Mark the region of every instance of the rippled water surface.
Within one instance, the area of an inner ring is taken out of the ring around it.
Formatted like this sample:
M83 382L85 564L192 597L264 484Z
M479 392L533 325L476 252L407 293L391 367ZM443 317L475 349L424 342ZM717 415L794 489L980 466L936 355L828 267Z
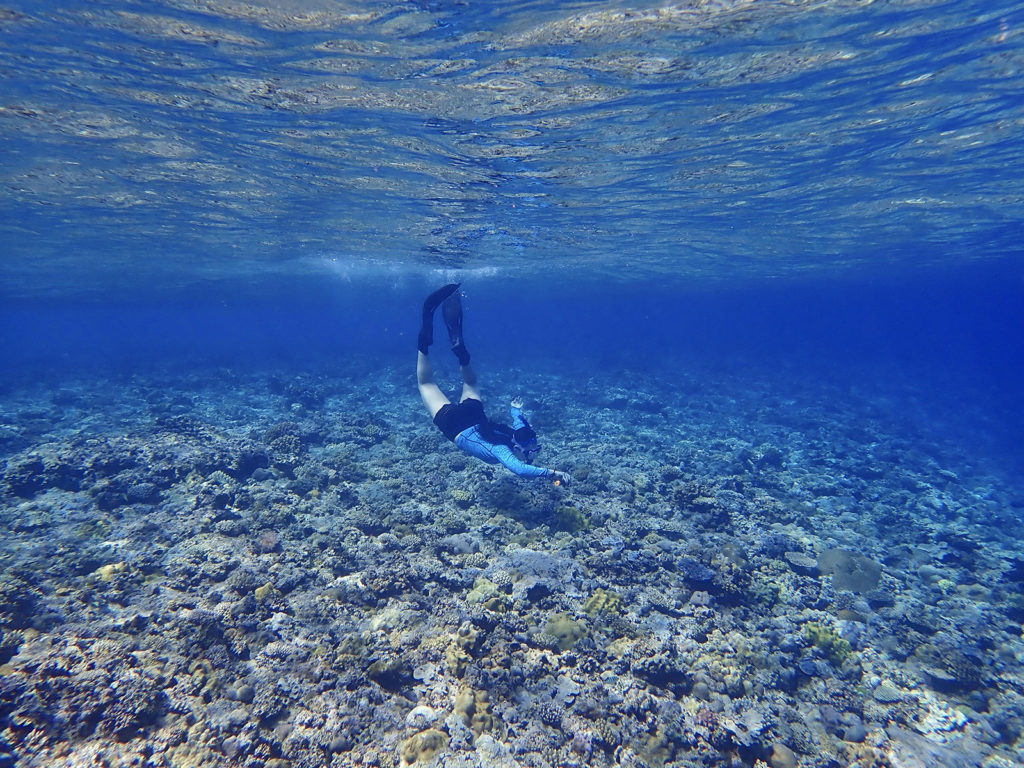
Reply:
M625 276L663 280L775 276L842 267L914 266L1019 256L1024 203L1021 94L1024 83L1024 5L1013 2L635 2L482 3L193 0L37 3L15 0L0 7L0 164L4 294L173 290L226 280L236 287L268 277L419 271L440 267L532 275L560 270L577 278Z

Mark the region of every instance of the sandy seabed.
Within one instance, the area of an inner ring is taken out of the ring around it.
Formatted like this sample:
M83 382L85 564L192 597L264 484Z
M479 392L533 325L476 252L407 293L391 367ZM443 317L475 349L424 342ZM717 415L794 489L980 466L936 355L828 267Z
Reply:
M723 369L555 373L523 366L481 376L490 418L505 420L507 399L520 393L544 447L539 463L571 472L570 486L521 479L462 454L432 426L417 398L410 370L364 363L309 370L170 369L7 382L0 389L0 506L5 532L0 549L0 766L482 766L894 766L1024 766L1023 530L1024 488L984 440L990 421L879 377L874 385Z

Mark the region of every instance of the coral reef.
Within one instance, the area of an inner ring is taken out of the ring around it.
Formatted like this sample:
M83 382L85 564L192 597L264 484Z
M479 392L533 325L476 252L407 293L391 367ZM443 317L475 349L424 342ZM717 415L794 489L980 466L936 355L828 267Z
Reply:
M934 765L1012 765L1024 762L1024 651L1019 630L1024 560L1011 544L1024 534L1013 502L1024 493L951 446L903 432L878 417L874 400L847 403L833 391L744 382L707 370L719 386L682 393L675 377L615 381L588 373L571 393L557 378L532 377L550 396L538 413L562 413L559 427L545 435L545 450L574 476L569 488L519 480L456 453L416 409L366 392L405 390L404 373L367 366L340 382L333 374L140 372L131 379L65 381L95 413L41 409L5 448L0 480L7 531L0 555L0 766L148 765L154 768L400 766L748 766L911 765L923 755ZM7 423L46 399L41 383L25 382L2 395ZM513 387L512 373L494 378L496 391Z

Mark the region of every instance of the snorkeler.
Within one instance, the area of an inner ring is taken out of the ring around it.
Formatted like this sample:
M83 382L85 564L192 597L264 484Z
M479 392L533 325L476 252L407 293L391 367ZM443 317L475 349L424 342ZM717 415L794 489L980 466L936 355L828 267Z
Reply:
M534 466L531 462L540 449L536 435L522 412L522 399L517 397L511 403L512 427L490 421L485 414L477 385L476 374L470 366L470 358L462 334L462 310L458 284L448 284L429 295L423 305L422 324L418 339L417 380L420 394L435 424L445 436L465 452L490 464L500 463L518 475L526 477L553 477L556 484L567 484L570 478L566 472ZM433 318L438 307L443 305L442 311L448 331L452 350L459 362L463 381L461 398L458 404L451 403L434 382L432 366L427 355L433 340Z

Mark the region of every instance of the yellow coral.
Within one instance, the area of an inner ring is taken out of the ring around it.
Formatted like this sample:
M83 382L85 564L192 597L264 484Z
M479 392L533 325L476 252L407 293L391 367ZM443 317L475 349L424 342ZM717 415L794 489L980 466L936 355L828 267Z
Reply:
M451 495L458 506L465 509L471 505L473 500L473 493L467 490L458 488L451 491Z
M490 702L485 691L475 691L467 687L463 687L455 697L454 713L462 719L475 735L479 735L485 732L495 732L503 735L504 725L500 719L492 713Z
M253 593L256 599L262 601L273 597L277 591L273 584L268 582L262 586L255 589Z
M108 582L112 581L116 576L129 570L129 566L127 562L122 561L120 562L108 564L100 567L94 573L101 581Z
M481 604L484 608L493 612L506 613L511 607L511 601L499 589L497 585L485 577L479 577L474 583L473 587L467 595L467 601L471 604Z
M615 658L622 658L636 642L632 639L624 637L612 641L605 649L607 653Z
M480 639L479 632L466 622L459 629L446 650L445 657L449 670L457 677L461 677L472 658L472 654Z
M445 660L450 672L457 677L462 677L468 665L472 658L468 652L453 642L447 648L445 654Z
M202 766L214 764L218 757L205 745L185 743L168 749L167 755L172 768L201 768Z
M420 762L426 762L432 759L442 750L448 746L448 736L441 731L432 728L412 736L403 743L401 749L401 756L404 764L409 765Z

